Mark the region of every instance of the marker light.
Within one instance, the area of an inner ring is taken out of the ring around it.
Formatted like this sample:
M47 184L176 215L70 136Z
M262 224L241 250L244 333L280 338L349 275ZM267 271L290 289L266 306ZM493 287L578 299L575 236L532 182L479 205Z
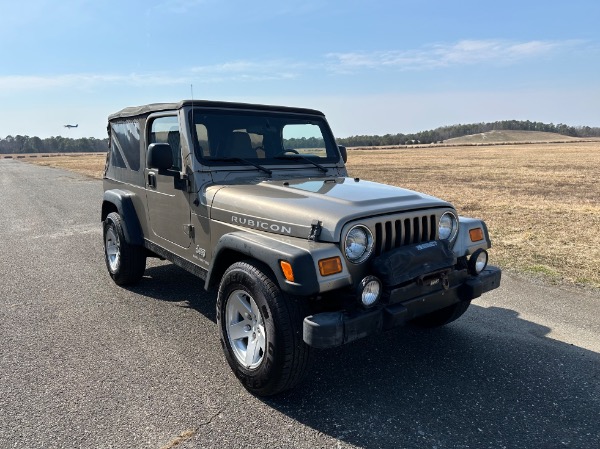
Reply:
M335 274L342 272L342 265L340 257L336 256L331 258L323 259L318 261L319 271L322 276L327 276Z
M294 282L294 275L293 270L291 264L287 261L281 260L280 262L280 266L284 275L287 281L292 282Z
M475 229L470 229L469 232L471 242L475 242L480 241L484 239L483 232L482 228L473 228Z

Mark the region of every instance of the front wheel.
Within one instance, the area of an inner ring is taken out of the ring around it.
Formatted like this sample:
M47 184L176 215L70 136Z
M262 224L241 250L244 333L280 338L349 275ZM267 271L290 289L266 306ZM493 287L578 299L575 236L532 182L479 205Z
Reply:
M268 275L269 271L267 267L254 261L236 262L227 269L220 283L217 301L217 319L221 342L226 359L236 376L249 391L257 395L264 396L272 395L294 387L303 379L308 369L310 357L310 349L302 340L302 323L306 313L306 300L285 295Z
M145 270L146 262L146 257L144 248L127 243L123 230L122 219L118 213L112 212L106 217L103 227L105 255L105 262L110 275L116 284L121 285L133 284L139 281L142 277Z

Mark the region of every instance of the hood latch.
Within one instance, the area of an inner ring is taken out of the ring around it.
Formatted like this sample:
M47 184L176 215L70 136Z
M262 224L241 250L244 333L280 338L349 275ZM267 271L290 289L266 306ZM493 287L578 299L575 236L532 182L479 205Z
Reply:
M311 224L311 229L310 233L308 237L308 240L315 241L317 241L322 229L322 223L318 220L313 220Z

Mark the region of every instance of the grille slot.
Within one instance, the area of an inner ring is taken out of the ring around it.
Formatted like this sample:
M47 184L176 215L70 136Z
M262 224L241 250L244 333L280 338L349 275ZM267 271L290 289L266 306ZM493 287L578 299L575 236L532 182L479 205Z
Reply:
M404 246L432 241L436 239L437 235L437 219L435 213L421 216L401 217L391 220L382 221L375 223L375 254L378 255L396 248Z

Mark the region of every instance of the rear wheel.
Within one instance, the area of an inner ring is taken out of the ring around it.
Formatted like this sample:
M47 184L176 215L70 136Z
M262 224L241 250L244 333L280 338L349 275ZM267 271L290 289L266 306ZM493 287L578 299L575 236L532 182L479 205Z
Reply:
M133 284L139 281L142 277L145 270L146 262L146 258L145 249L139 246L131 245L127 242L124 235L121 217L118 213L112 212L106 217L103 227L105 255L105 262L110 275L116 284L121 285Z
M460 301L460 302L417 318L412 322L421 327L432 328L442 326L456 320L464 314L470 305L470 301Z
M226 359L237 377L248 390L257 395L266 396L275 394L294 387L303 379L308 369L310 357L310 349L302 340L302 323L306 313L306 300L285 295L268 275L269 271L267 267L254 261L237 262L227 269L220 284L217 302L217 319L221 342Z

